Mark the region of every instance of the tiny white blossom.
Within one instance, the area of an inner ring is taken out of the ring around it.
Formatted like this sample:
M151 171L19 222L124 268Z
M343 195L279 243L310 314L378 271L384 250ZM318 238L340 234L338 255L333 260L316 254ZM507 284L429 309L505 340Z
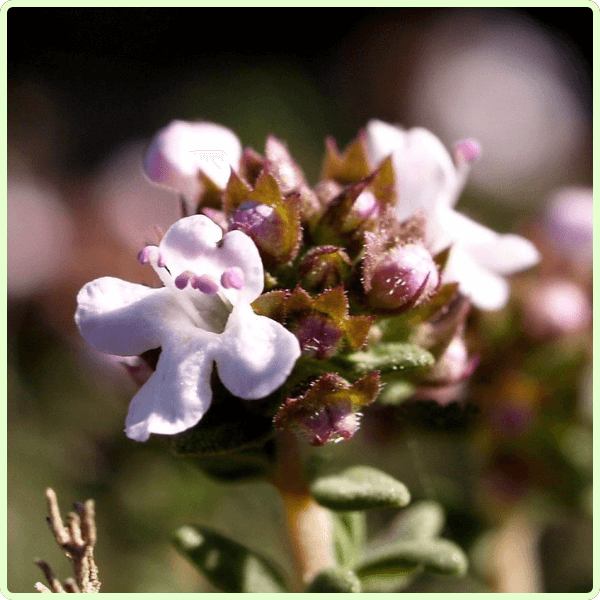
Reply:
M222 383L231 393L245 400L267 396L285 382L300 354L299 343L294 335L277 322L254 313L250 305L263 291L264 274L260 255L252 240L241 231L231 231L223 237L221 228L204 215L195 215L180 220L171 226L158 246L148 246L140 252L139 259L143 264L150 263L165 285L156 289L110 277L100 278L84 286L77 296L76 324L86 341L102 352L122 356L138 355L148 350L160 347L162 351L155 371L132 400L126 420L126 435L134 440L146 441L151 433L175 434L194 426L208 410L212 399L210 380L214 363Z
M231 168L238 169L242 151L241 143L235 134L226 127L208 122L188 122L175 120L159 131L153 139L144 161L145 172L152 182L171 188L182 194L190 204L195 201L200 191L199 172L203 173L220 188L224 188L229 180Z
M458 282L461 292L470 297L474 305L487 310L501 309L508 300L509 286L504 276L530 267L539 262L539 253L533 244L521 236L510 234L499 234L454 210L455 205L465 185L470 165L479 155L479 146L471 139L455 146L456 166L445 147L435 135L422 127L406 130L373 119L367 124L366 137L370 157L376 163L391 155L395 171L397 200L396 212L399 220L405 220L421 208L427 214L427 239L431 252L435 254L448 247L453 246L444 274L447 280Z

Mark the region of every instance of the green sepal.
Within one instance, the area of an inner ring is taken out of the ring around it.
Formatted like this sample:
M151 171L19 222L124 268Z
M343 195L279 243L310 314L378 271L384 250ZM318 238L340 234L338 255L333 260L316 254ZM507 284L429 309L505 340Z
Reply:
M333 540L338 564L343 567L353 568L358 561L360 557L366 536L366 520L364 512L356 511L348 512L331 512L331 519L334 525L333 536Z
M356 570L359 577L371 577L382 574L390 575L395 574L404 575L421 566L428 572L458 576L464 576L468 568L468 561L462 549L452 541L444 539L421 538L415 539L401 540L381 546L368 552L361 561Z
M234 593L279 593L289 591L280 570L272 561L236 542L206 527L195 525L187 525L178 529L174 535L173 542L178 551L190 561L212 584L225 592Z
M382 374L410 369L420 369L429 367L433 365L435 361L434 356L426 350L414 344L398 342L399 343L381 343L373 346L369 351L361 352L356 352L345 357L345 360L350 361L358 372L369 372L375 370L379 370Z
M360 136L347 147L343 153L339 152L335 139L331 137L326 139L326 155L322 171L321 180L333 179L343 185L357 183L369 175L374 170L369 157L364 137Z
M312 593L361 593L361 588L360 581L356 574L352 571L342 567L328 567L315 576L315 577L305 590L305 592Z
M317 502L323 506L336 511L358 511L379 508L390 508L406 506L410 501L410 493L405 485L380 470L365 466L354 466L338 474L319 477L311 483L311 492Z

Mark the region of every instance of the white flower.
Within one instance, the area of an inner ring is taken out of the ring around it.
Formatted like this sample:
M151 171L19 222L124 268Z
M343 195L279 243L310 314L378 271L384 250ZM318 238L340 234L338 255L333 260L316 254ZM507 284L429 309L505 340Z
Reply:
M144 162L145 171L151 181L173 189L183 195L190 204L196 201L201 188L199 173L203 173L220 188L224 188L229 180L231 168L238 169L242 151L241 143L235 134L224 126L208 122L188 122L175 120L156 134L152 141Z
M397 215L400 220L408 218L418 209L424 210L428 220L427 240L433 255L452 245L449 261L444 273L447 280L458 282L460 290L479 308L490 310L502 308L508 300L509 286L504 276L530 267L539 262L539 254L534 245L520 236L512 234L501 235L455 211L454 207L466 182L471 163L479 156L479 146L470 139L455 146L456 167L440 140L424 128L414 128L407 131L374 119L367 124L366 135L369 153L376 164L391 154L395 171L397 199Z
M247 400L267 396L285 382L301 352L297 338L277 322L254 313L249 304L262 293L264 282L263 267L257 248L249 237L241 231L231 231L223 237L221 228L204 215L195 215L180 220L170 227L159 246L148 246L140 252L139 259L143 264L149 262L164 283L164 287L155 289L110 277L100 278L84 286L77 296L76 324L86 341L102 352L123 356L137 355L151 349L161 347L162 351L155 371L132 400L126 420L126 435L134 440L146 441L151 433L175 434L194 426L208 410L212 397L210 379L214 362L222 383L236 396Z

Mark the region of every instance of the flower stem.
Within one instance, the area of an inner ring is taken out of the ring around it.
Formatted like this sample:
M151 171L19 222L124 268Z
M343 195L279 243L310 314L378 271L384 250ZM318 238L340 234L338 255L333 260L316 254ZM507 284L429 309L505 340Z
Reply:
M318 572L334 563L332 536L332 524L327 510L316 503L310 493L307 477L301 460L297 440L291 432L281 432L278 437L278 445L280 454L278 469L269 480L277 489L283 499L287 533L295 562L296 572L295 591L301 591L314 577Z

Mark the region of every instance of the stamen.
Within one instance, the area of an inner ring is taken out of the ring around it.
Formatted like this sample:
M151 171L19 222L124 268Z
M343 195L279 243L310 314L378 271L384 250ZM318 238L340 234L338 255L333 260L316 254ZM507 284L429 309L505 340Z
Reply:
M192 278L191 283L192 287L207 295L213 295L217 294L219 287L217 283L208 275L203 275L201 276L196 276Z
M166 265L164 259L160 253L158 253L157 262L157 266L160 268L164 268Z
M164 236L164 233L161 227L160 226L155 224L153 227L156 234L158 238L159 243L161 242Z
M466 163L470 164L476 161L481 155L481 147L477 141L473 139L466 139L466 140L456 143L453 149L454 153L454 157L457 164Z
M190 280L195 275L190 271L185 271L175 278L174 283L177 288L183 290L188 284Z
M222 286L226 289L235 289L239 290L243 288L245 284L245 277L243 271L238 267L233 267L228 269L222 274L221 278L221 282Z
M145 265L149 263L150 257L152 253L156 247L154 246L145 246L138 254L137 260L140 264Z

